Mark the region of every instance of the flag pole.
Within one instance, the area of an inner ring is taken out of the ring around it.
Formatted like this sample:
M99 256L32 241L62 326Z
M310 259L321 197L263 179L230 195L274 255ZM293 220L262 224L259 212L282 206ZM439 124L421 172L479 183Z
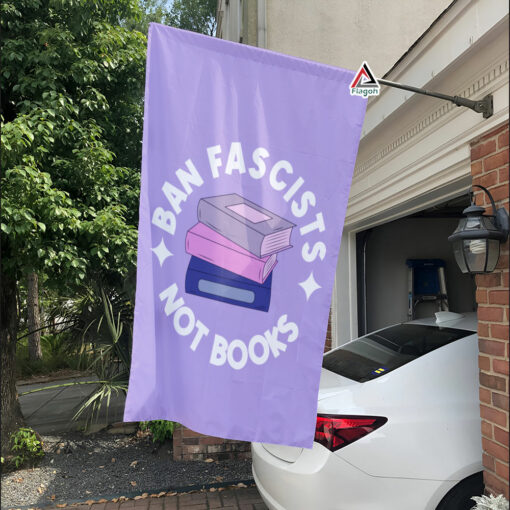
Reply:
M458 106L463 106L473 110L478 113L482 113L484 118L488 118L492 116L494 111L493 108L493 97L491 93L481 99L476 101L458 96L451 96L411 86L398 83L383 79L377 79L377 82L381 85L397 88L420 94L434 97L452 102Z

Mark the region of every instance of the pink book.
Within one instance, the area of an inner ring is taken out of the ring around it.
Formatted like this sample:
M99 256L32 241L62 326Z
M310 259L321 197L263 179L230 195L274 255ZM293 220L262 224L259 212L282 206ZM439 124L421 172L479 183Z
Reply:
M260 258L254 255L247 250L228 239L202 223L198 223L187 232L185 243L187 253L204 260L231 272L262 284L278 262L276 254L268 255L264 257Z

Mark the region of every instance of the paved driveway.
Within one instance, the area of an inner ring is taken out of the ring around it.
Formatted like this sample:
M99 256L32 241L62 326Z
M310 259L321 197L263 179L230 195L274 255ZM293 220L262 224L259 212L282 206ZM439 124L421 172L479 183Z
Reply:
M113 502L95 503L90 505L84 504L67 508L74 510L192 510L211 510L215 509L232 510L268 510L267 506L262 501L256 487L230 489L220 492L203 492L192 494L180 494L158 498L145 498L137 500L127 500L120 502Z
M27 424L42 434L52 434L81 429L84 425L84 420L73 421L72 418L85 400L97 386L92 382L97 380L93 377L79 377L81 378L68 379L50 382L43 382L32 384L25 384L17 386L21 408ZM117 396L113 395L107 415L106 409L100 410L98 424L106 424L122 421L125 397L122 393ZM77 382L81 384L70 385ZM43 389L48 387L52 389Z
M83 428L84 420L72 421L72 417L87 397L96 387L93 377L82 377L51 382L18 385L19 398L23 414L28 425L34 427L40 434L54 434ZM179 494L157 498L144 498L136 500L130 500L77 505L67 507L79 510L206 510L214 509L235 510L267 510L267 506L263 502L255 487L244 488L226 489L222 491L187 494ZM108 416L105 410L101 411L98 423L106 424L122 421L125 396L119 395L111 400ZM79 382L84 384L63 386L74 382ZM32 392L46 387L53 387L42 391Z

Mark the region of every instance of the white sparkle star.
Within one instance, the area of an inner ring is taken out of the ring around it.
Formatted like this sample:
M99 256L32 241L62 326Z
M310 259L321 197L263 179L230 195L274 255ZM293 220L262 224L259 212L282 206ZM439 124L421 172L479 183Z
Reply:
M306 298L308 302L311 295L317 290L321 288L321 287L315 280L313 275L312 271L310 275L305 281L298 283L302 287L306 294Z
M167 249L163 239L162 238L160 243L156 248L152 248L152 250L157 256L160 263L160 266L162 266L164 261L169 257L174 255Z

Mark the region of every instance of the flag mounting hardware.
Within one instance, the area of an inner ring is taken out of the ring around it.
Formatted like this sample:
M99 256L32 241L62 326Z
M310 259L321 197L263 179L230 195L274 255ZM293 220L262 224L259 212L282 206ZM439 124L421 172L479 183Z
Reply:
M381 85L397 88L420 94L434 97L452 102L458 106L463 106L473 110L478 113L482 113L484 118L488 118L492 116L494 112L493 107L493 97L491 93L479 100L472 100L458 96L451 96L411 86L398 83L383 79L377 79L377 82Z

